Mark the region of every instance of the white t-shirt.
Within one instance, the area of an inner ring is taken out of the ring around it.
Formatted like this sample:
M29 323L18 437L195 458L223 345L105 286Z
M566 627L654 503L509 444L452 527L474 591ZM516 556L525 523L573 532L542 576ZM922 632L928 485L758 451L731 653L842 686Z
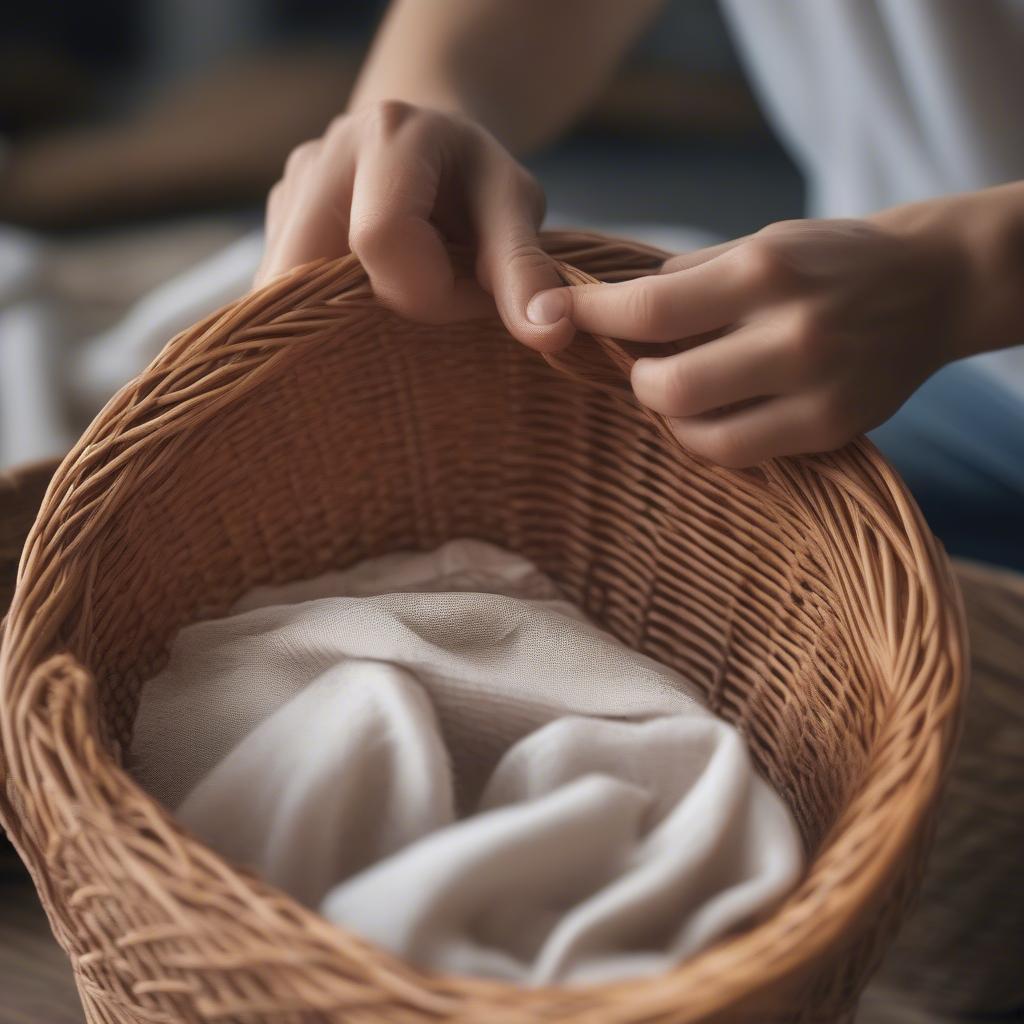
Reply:
M766 110L808 180L809 215L826 217L863 216L893 205L1024 179L1024 0L721 0ZM977 364L993 370L1024 399L1024 348L1018 348L982 357Z

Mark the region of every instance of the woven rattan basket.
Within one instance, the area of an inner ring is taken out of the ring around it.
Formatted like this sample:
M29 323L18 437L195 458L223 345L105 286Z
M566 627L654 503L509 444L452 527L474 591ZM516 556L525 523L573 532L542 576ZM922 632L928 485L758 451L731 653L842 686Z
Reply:
M950 568L897 477L872 447L860 441L833 455L774 462L748 473L723 470L693 459L628 398L629 351L607 340L579 339L556 369L510 339L496 320L432 328L401 321L376 304L357 261L348 259L305 267L184 332L103 411L56 473L25 549L2 646L3 821L33 874L58 939L69 953L88 1018L96 1022L523 1021L827 1021L845 1019L914 893L957 728L963 683L963 619ZM623 641L675 667L701 687L710 706L741 728L762 771L789 802L811 855L805 880L770 917L658 978L583 988L526 990L492 982L426 975L324 921L194 841L121 770L141 682L159 668L170 640L184 623L219 614L254 584L306 577L388 550L429 547L458 536L476 536L524 553L558 581L567 595ZM573 234L548 239L568 282L621 279L653 269L661 255L629 244Z
M955 565L967 611L971 648L971 685L962 738L942 803L933 851L915 909L877 976L877 988L903 1003L916 1004L942 1014L984 1015L989 1019L1024 1021L1024 886L1020 880L1024 857L1024 575L961 561Z

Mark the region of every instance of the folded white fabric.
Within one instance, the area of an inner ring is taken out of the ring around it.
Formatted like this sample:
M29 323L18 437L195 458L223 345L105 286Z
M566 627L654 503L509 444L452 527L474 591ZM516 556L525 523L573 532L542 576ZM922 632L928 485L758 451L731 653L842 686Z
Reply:
M700 706L678 674L625 647L590 623L527 561L489 545L465 539L426 554L399 554L367 561L347 571L251 593L225 618L188 627L176 639L167 668L144 688L133 745L133 765L143 784L211 847L259 873L330 919L423 967L531 984L592 982L660 972L766 911L795 883L803 864L800 840L789 811L754 770L739 733Z

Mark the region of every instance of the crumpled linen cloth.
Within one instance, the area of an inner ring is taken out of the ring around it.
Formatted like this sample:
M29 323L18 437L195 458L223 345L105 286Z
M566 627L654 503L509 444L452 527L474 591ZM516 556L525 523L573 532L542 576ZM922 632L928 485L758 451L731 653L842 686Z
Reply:
M802 869L802 846L789 810L754 770L740 734L698 704L683 678L597 629L529 561L482 542L459 539L427 554L397 553L312 580L252 591L227 617L186 627L175 640L167 667L143 688L131 758L136 777L195 833L220 853L247 865L324 916L425 968L532 984L596 982L660 972L770 909L793 885Z

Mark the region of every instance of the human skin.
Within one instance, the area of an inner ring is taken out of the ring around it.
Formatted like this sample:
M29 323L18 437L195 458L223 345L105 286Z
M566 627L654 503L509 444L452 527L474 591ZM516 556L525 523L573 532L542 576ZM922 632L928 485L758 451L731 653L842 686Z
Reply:
M531 348L553 352L569 344L577 330L643 342L682 342L679 354L639 359L631 377L637 400L666 416L683 445L720 464L742 468L773 456L832 449L887 419L926 378L950 360L1024 342L1024 182L890 209L860 220L799 220L770 225L755 234L667 261L661 274L621 284L564 287L536 238L545 203L540 186L512 155L554 138L589 101L660 4L652 0L623 4L615 0L485 0L399 0L389 11L346 112L321 137L296 149L268 200L266 249L257 284L313 258L355 252L380 298L406 317L435 323L489 314L495 307L512 335ZM462 242L476 249L475 276L458 278L446 253L447 242Z

